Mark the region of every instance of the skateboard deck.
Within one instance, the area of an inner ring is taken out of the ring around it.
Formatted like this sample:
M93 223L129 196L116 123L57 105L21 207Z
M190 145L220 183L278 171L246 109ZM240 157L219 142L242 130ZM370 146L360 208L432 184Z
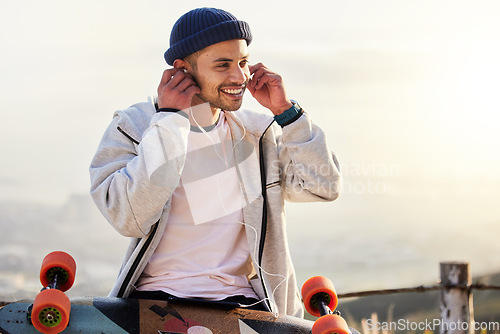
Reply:
M72 298L70 320L68 326L62 333L103 333L110 334L135 333L140 334L144 333L173 334L181 333L196 334L236 333L247 334L264 333L268 334L283 333L310 334L314 322L294 317L281 315L276 319L272 313L241 308L232 308L221 306L196 305L163 301L113 298L103 297ZM26 301L6 305L0 311L0 333L9 334L21 334L39 333L28 320L28 308L32 302ZM353 329L349 329L352 334L359 333Z
M274 317L272 313L241 308L230 308L222 306L208 307L163 301L96 297L72 299L69 326L61 333L190 333L203 334L208 333L298 333L311 333L313 322L293 317L285 316ZM22 333L39 333L28 320L28 307L32 304L28 301L6 305L0 311L0 332L13 334Z

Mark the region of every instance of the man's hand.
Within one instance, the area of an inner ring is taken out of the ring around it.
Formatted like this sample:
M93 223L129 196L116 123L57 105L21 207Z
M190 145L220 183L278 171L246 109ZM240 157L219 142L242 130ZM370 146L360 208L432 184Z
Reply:
M192 98L201 91L190 74L185 73L183 69L177 68L164 70L158 89L158 108L173 108L182 110L190 107Z
M248 89L256 100L263 106L271 110L273 114L277 115L288 109L293 105L287 97L281 76L278 74L270 70L261 63L249 67L250 73L253 77L249 80Z

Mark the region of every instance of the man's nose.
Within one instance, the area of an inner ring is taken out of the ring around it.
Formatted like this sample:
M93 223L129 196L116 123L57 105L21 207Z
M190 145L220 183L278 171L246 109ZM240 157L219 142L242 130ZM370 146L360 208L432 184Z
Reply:
M235 67L231 74L231 81L236 83L241 84L245 82L249 79L250 75L249 71L247 66L243 67L239 66Z

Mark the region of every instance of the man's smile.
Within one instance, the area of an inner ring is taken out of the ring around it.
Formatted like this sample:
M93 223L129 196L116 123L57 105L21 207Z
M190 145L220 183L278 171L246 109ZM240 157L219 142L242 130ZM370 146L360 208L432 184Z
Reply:
M221 88L220 90L227 95L234 98L238 98L242 97L245 90L246 86L241 86L237 87L233 87Z

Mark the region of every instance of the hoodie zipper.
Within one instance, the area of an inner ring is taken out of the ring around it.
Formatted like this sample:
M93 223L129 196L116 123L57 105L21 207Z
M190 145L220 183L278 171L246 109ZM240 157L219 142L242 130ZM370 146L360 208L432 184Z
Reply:
M156 234L158 228L159 220L153 227L151 232L139 251L139 252L131 266L123 282L117 295L120 298L124 298L125 291L129 285L131 281L132 277L135 273L145 254Z
M273 123L274 121L268 125L259 139L259 158L261 181L261 189L263 200L262 225L261 223L261 234L259 246L258 262L259 268L259 275L265 296L265 306L268 308L269 312L272 312L269 301L269 297L268 293L263 277L262 268L262 264L263 252L265 243L265 239L267 231L267 194L265 162L263 150L263 142L264 136L267 131Z
M120 298L124 298L125 292L131 281L145 254L156 234L158 228L159 220L153 227L149 235L139 251L135 259L126 275L124 280L117 295ZM119 126L117 126L117 130L134 143L139 145L139 141L138 141L133 138L125 131Z

